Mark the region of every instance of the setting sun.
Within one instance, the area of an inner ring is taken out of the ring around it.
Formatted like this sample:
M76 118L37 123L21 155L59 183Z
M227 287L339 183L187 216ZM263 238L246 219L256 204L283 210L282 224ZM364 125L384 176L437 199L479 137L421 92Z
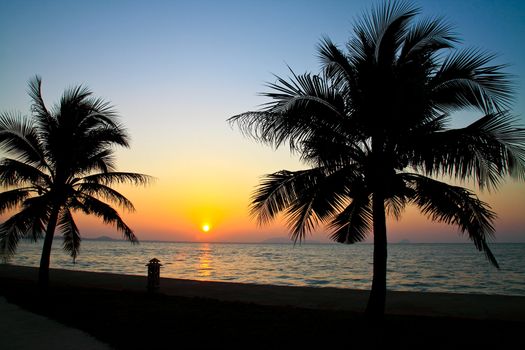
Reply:
M202 231L204 232L208 232L210 229L211 228L210 225L206 224L205 223L202 227Z

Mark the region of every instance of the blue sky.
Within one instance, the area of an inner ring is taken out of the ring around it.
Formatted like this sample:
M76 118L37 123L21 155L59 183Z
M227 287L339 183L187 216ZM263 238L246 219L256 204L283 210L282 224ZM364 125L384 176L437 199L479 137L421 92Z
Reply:
M324 34L342 46L351 35L352 23L374 2L366 1L48 1L0 0L0 111L17 110L28 113L27 81L37 73L43 77L44 95L49 104L56 102L65 87L83 83L90 87L96 95L111 101L118 109L132 137L132 149L119 152L120 168L151 174L158 178L157 184L145 194L129 190L129 194L145 216L153 206L173 207L164 214L175 218L151 238L172 237L193 240L196 236L187 232L198 219L171 229L184 219L179 208L195 205L195 212L219 210L223 202L222 226L246 220L249 195L261 175L281 169L296 169L303 166L285 150L274 151L243 138L237 130L232 130L225 121L230 116L256 108L266 101L257 94L265 90L264 83L275 81L273 74L288 75L287 64L297 72L317 71L320 66L315 52L317 44ZM516 76L516 102L512 111L525 121L525 47L522 42L525 31L525 1L415 1L422 9L422 16L443 16L452 22L465 47L478 47L498 54L497 63L510 63L508 71ZM508 207L511 196L508 188L503 188L499 197L487 197L490 203L494 199L495 209ZM524 184L512 185L512 193L525 194ZM137 216L129 216L141 230L149 230ZM239 206L227 207L233 192ZM513 231L524 231L525 223L523 219ZM281 233L282 224L266 229ZM202 206L184 203L201 200ZM248 231L263 232L250 225ZM525 203L522 196L517 199L522 207ZM193 198L191 191L204 197Z

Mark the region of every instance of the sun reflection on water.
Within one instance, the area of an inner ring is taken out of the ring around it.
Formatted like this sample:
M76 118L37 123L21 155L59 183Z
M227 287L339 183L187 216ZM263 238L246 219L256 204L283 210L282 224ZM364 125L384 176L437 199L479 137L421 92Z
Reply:
M213 263L211 252L211 248L209 244L205 243L200 247L199 251L199 255L198 260L199 258L198 271L198 276L201 277L209 277L212 275L213 269L212 265Z

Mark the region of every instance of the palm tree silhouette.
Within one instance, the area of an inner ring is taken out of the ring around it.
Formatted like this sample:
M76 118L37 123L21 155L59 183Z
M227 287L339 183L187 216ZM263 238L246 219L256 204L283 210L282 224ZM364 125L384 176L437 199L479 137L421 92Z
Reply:
M272 100L262 110L240 114L229 119L246 135L277 148L287 143L311 168L300 171L280 171L265 176L252 197L251 212L263 225L282 213L287 217L293 240L300 240L321 222L332 230L331 239L343 243L361 242L372 230L374 243L372 287L366 311L369 315L380 316L384 314L386 290L387 252L386 215L399 217L407 205L416 205L430 220L456 225L497 268L498 264L486 241L493 236L495 213L470 190L438 181L435 177L448 177L456 181L474 180L480 189L496 187L507 174L523 180L525 176L525 130L515 126L516 120L507 112L512 96L511 82L500 65L490 65L493 56L478 49L455 49L456 38L445 20L433 18L415 22L418 9L405 2L386 2L363 17L354 27L354 37L346 44L347 52L342 51L327 38L323 39L318 48L323 70L319 75L293 73L288 80L278 77L276 82L267 85L272 91L262 94ZM467 127L450 128L452 113L466 109L481 112L481 117Z
M0 251L7 256L15 253L19 239L27 237L35 241L45 235L39 270L39 284L44 288L48 286L50 254L56 228L64 237L63 248L75 259L79 252L81 236L72 214L77 211L100 217L104 223L115 225L125 238L133 243L139 242L131 229L127 226L116 210L103 201L112 202L128 210L134 210L133 204L125 197L109 186L119 183L147 184L150 180L149 176L141 174L115 171L114 146L129 147L127 135L112 106L100 99L92 97L92 92L81 86L65 90L59 104L49 110L44 103L41 92L41 78L37 76L29 82L29 93L32 100L32 117L25 118L15 113L0 114L0 149L8 155L0 161L0 183L6 190L0 194L0 213L20 207L20 210L0 225Z

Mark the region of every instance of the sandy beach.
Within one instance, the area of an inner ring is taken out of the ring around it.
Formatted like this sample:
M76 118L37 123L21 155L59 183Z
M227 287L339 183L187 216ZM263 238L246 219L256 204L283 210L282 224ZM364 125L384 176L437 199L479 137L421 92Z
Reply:
M183 279L161 278L159 293L175 296L206 298L234 302L254 303L262 305L283 306L318 309L363 312L368 298L369 291L334 288L293 287L189 280ZM484 320L525 321L525 297L469 294L428 293L388 291L386 313L394 315L410 315L440 317L454 317ZM52 269L51 274L52 283L74 287L100 288L109 290L141 292L146 291L147 278L142 276L76 271L60 269ZM8 265L0 265L0 278L18 279L28 281L36 281L37 268Z
M339 344L339 340L349 337L359 344L371 344L378 348L393 344L416 348L430 341L439 348L454 348L460 345L499 345L524 343L518 336L525 323L525 297L403 292L389 292L387 299L387 315L381 325L368 320L362 315L368 295L367 291L331 288L290 287L171 279L161 279L159 292L153 295L146 293L146 277L52 269L50 290L44 304L36 289L37 268L0 265L0 293L10 302L32 312L46 316L87 333L115 348L142 348L148 344L161 344L177 337L198 338L194 345L226 344L238 346L254 339L260 339L257 344Z

